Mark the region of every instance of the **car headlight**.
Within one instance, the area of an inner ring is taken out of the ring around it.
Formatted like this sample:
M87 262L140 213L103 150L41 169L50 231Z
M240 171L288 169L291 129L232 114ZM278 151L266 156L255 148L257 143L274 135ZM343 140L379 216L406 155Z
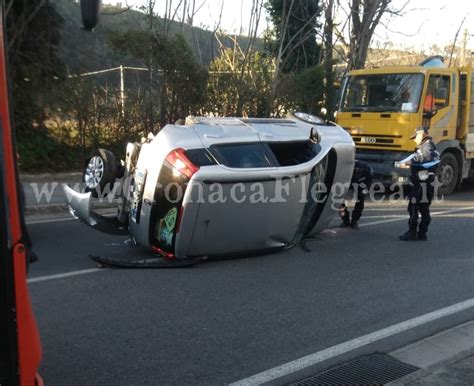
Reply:
M394 163L394 167L396 168L405 169L409 169L410 167L411 166L405 163L395 162Z

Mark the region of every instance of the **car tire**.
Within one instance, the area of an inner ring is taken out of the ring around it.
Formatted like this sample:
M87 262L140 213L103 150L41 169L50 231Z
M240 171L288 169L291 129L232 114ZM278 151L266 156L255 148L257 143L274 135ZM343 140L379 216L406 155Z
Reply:
M83 181L86 192L90 192L93 197L105 196L107 193L111 191L117 175L117 162L114 154L110 151L103 149L98 149L93 152L89 158L87 159L83 174Z
M118 162L117 165L116 178L120 178L119 179L123 177L125 173L125 166L120 162Z
M440 163L437 169L437 177L439 186L438 189L438 193L442 195L448 195L452 193L458 185L459 177L459 167L458 162L455 156L451 153L444 153L441 157Z

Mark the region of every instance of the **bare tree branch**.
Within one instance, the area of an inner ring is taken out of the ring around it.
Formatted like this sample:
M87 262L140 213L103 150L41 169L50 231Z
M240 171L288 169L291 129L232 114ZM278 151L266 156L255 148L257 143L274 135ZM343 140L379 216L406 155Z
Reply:
M13 47L16 42L23 34L28 25L34 18L45 4L46 4L47 0L41 0L37 5L26 18L26 19L21 21L16 24L20 26L14 31L13 30L10 36L11 36L8 42L8 48L10 51L12 46Z
M452 62L452 59L457 38L462 27L467 17L467 14L463 19L459 26L459 27L455 35L451 50L449 63L448 67L450 67Z
M131 10L131 7L128 6L124 9L119 11L111 12L102 12L101 15L106 16L114 16L123 14Z
M219 29L221 24L223 11L224 5L224 0L222 0L221 3L219 15L217 23L215 23L215 24L213 32L211 39L211 56L213 59L214 55L214 41L216 38L216 34Z

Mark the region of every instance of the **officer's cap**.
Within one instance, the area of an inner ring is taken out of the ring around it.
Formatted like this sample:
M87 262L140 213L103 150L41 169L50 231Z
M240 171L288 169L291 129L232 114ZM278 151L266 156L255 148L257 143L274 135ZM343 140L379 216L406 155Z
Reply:
M426 136L428 133L428 129L424 127L421 127L417 128L415 132L410 138L411 139L415 139L418 133L422 133L421 132L425 134Z

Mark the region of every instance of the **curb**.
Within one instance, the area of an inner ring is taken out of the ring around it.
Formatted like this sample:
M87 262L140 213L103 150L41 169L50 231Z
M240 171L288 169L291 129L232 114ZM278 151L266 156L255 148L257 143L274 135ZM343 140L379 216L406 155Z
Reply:
M474 346L453 356L445 359L426 368L418 370L415 372L399 379L386 384L388 386L400 386L409 384L417 381L433 373L437 370L457 362L466 358L470 356L474 355Z
M45 182L64 181L68 181L75 180L80 181L82 177L82 172L76 171L71 171L73 172L55 173L29 174L20 174L20 181L25 183L38 182Z
M51 204L37 205L25 206L25 217L50 214L65 213L69 213L69 207L65 202L60 204ZM96 201L92 202L91 208L92 210L101 209L108 209L117 208L117 202L115 198L114 201L110 202L108 200L100 201Z
M393 357L402 362L417 367L418 370L406 376L388 383L388 385L411 385L430 377L435 376L435 373L454 372L449 367L463 361L467 358L472 357L474 353L474 348L472 341L474 334L474 320L470 320L425 338L419 340L388 353Z

